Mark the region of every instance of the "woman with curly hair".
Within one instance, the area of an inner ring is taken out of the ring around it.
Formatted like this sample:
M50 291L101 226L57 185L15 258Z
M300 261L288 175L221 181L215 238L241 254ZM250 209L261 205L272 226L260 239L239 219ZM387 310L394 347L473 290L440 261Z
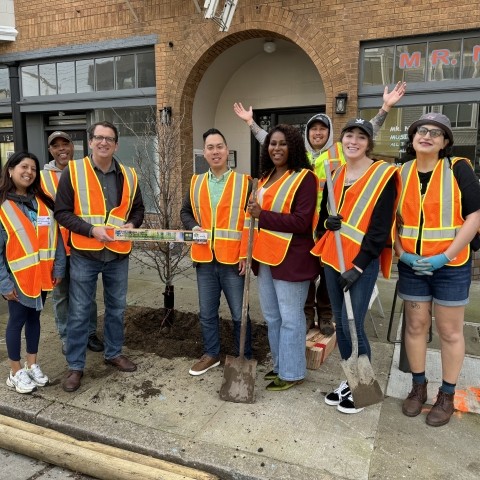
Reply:
M319 275L319 263L309 252L313 246L313 232L318 182L309 165L302 136L296 128L288 125L277 125L268 134L262 146L261 155L261 174L257 199L250 198L242 241L242 253L246 251L246 239L251 218L256 222L253 249L253 270L257 274L261 309L268 326L268 337L273 360L273 370L265 375L265 379L271 381L266 388L271 391L285 390L303 382L306 371L305 342L305 320L304 306L310 281Z

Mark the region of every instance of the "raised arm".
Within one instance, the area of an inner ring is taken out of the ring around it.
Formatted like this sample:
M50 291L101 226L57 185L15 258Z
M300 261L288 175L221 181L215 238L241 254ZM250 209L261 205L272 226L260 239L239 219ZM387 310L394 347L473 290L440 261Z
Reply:
M404 95L406 91L406 82L399 81L392 90L390 93L388 90L388 86L385 86L383 97L383 103L381 108L375 117L370 120L372 124L374 132L374 138L384 123L388 113L393 106L397 104Z
M236 102L233 107L234 111L238 117L244 121L250 128L252 133L255 137L259 143L263 143L268 133L260 127L256 123L253 119L253 110L251 105L247 111L240 102Z

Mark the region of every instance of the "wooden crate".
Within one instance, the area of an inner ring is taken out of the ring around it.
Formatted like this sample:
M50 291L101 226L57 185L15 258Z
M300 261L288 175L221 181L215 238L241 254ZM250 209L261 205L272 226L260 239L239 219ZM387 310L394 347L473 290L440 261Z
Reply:
M306 338L306 353L307 369L318 369L328 356L332 352L336 345L336 333L330 336L326 336L321 333L318 328L313 328L308 331Z

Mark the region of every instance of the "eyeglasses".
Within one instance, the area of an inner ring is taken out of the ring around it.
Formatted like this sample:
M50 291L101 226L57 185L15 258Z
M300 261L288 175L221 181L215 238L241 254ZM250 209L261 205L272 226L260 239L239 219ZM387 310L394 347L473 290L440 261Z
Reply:
M420 127L418 128L417 129L417 133L422 137L426 136L428 132L429 133L431 138L436 138L442 135L444 136L445 134L443 130L441 129L428 129L425 127Z
M114 137L109 137L98 135L94 135L93 134L92 139L99 143L105 141L109 144L115 144L116 142L116 138Z

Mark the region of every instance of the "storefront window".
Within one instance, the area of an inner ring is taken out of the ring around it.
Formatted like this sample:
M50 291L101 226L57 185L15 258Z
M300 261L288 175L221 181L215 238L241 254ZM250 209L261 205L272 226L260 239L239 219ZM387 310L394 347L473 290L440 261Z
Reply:
M427 44L425 43L417 43L415 44L400 45L396 47L396 61L394 82L402 81L411 82L425 82L425 71Z
M476 78L480 78L480 37L476 37L472 38L464 39L463 57L463 64L462 77L463 79Z
M100 58L95 60L96 91L114 90L114 61L113 57L107 57L105 58Z
M10 88L9 79L8 68L0 68L0 101L2 101L2 99L6 99L10 98Z
M75 62L76 66L76 73L77 91L78 93L85 92L90 92L94 91L94 59L89 59L87 60L80 60Z
M135 86L135 55L123 55L115 57L115 63L117 75L116 76L116 89L118 90L134 88Z
M57 63L58 89L58 93L61 94L75 93L75 62L61 62Z
M57 95L57 87L56 66L54 62L50 64L40 64L39 67L40 93L40 95Z
M384 47L365 49L364 66L364 74L363 85L383 85L391 83L394 57L394 46L389 47Z
M156 85L155 76L155 60L153 52L149 52L145 53L141 53L136 55L137 59L137 64L138 88L150 87L154 87Z
M431 81L456 80L460 78L461 56L461 40L456 40L429 42L428 67L427 81Z
M22 66L21 71L22 90L24 96L39 96L38 73L38 65Z

